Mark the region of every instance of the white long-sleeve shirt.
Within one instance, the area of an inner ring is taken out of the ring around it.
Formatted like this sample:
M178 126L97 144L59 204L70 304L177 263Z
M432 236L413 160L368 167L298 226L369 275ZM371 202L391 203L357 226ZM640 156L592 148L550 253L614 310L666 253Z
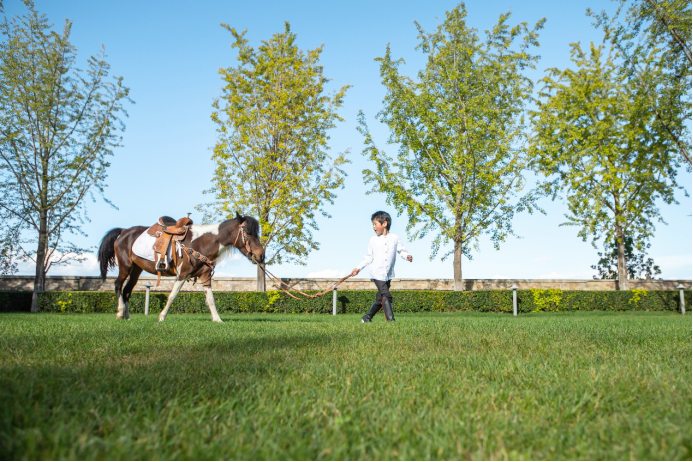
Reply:
M394 278L395 253L399 253L401 258L406 259L409 255L399 237L391 232L386 235L375 235L369 240L367 253L361 262L357 267L360 271L370 263L370 275L371 279L386 281Z

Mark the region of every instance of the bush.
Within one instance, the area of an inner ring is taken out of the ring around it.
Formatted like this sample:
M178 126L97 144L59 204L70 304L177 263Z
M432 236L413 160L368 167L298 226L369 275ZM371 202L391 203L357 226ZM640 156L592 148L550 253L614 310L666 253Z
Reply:
M529 290L518 290L518 312L523 313L549 311L555 312L589 310L620 311L680 311L678 291L570 291L533 289ZM467 291L463 292L416 290L392 291L395 312L443 312L464 311L513 313L512 290ZM216 307L220 313L332 313L332 293L309 300L295 300L282 292L271 291L267 292L215 292ZM114 292L56 292L39 293L38 305L41 312L58 312L83 313L116 312L117 304ZM376 290L345 290L338 292L338 313L364 313L375 300ZM208 313L204 295L200 292L181 292L169 312L173 313ZM31 300L31 292L0 292L0 311L29 311ZM168 293L152 292L150 296L150 312L159 313L166 304ZM145 292L132 293L130 308L130 313L144 313ZM691 311L691 290L685 292L687 311Z
M20 292L16 291L0 291L0 312L29 312L31 307L32 292L24 291Z

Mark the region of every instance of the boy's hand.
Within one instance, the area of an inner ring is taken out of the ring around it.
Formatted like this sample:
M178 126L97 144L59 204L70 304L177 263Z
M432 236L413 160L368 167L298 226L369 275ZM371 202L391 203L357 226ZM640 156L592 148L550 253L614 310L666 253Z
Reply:
M353 269L349 276L351 277L355 276L359 273L359 269L355 268L356 269Z
M412 262L413 259L411 255L408 255L407 257L407 261Z

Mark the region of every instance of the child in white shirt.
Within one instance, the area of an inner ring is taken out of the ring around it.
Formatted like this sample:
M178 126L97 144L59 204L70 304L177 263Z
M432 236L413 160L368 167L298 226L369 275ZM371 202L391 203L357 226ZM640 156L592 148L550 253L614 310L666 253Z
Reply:
M355 276L366 266L371 263L370 276L378 290L375 303L371 307L369 311L362 319L363 324L369 322L382 307L387 321L394 321L392 306L392 297L389 290L391 281L394 277L395 252L399 253L402 258L412 263L412 256L406 250L399 237L389 231L391 224L391 218L389 214L379 210L373 214L371 219L376 236L372 237L369 241L367 254L358 266L351 272L350 276Z

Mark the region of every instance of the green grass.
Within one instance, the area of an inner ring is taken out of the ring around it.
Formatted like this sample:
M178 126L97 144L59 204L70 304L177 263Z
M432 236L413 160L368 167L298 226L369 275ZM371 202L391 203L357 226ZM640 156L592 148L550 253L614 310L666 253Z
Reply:
M667 313L612 313L594 312L521 315L460 313L399 314L395 324L386 324L381 314L371 325L362 325L358 315L223 315L225 325L210 323L208 315L171 315L160 325L155 316L134 315L130 322L116 321L114 315L0 314L0 459L681 459L691 460L691 317Z

